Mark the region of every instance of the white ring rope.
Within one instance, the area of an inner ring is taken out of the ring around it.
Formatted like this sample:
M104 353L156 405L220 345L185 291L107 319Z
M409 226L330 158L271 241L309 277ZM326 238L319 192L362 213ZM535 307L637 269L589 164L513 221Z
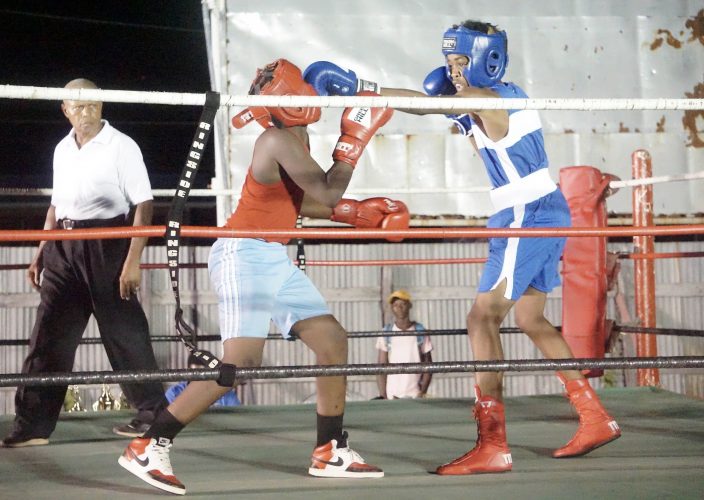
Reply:
M553 110L704 110L704 99L513 99L459 98L449 99L433 97L360 97L328 96L322 97L300 96L242 96L221 95L221 106L245 106L350 107L357 106L388 107L412 109L442 109L450 111L458 109L520 109ZM206 94L131 91L94 89L74 89L3 85L0 88L0 98L52 100L88 100L107 102L180 105L204 105ZM391 191L387 188L371 188L351 190L349 195L398 194L456 194L489 192L491 186L456 188L401 188ZM612 181L609 185L613 189L704 178L704 171L682 175L662 176L640 179ZM51 196L52 188L0 188L0 196ZM196 197L227 196L238 197L240 191L221 189L193 189L189 195ZM175 189L153 189L153 196L172 197Z
M490 192L491 187L481 186L483 187L447 188L365 188L346 191L347 195L406 194L456 194ZM668 176L661 176L639 179L613 181L609 183L609 187L613 189L657 184L661 183L696 180L704 178L704 170L700 172ZM49 196L53 193L51 188L6 188L0 187L0 196ZM239 190L227 189L194 189L190 191L190 196L199 197L226 196L239 197ZM173 197L176 189L153 189L152 194L156 197Z
M585 99L563 98L536 99L468 98L416 97L298 96L269 96L229 95L221 94L221 106L314 107L336 108L353 107L389 107L403 109L435 109L448 111L474 109L580 110L586 111L601 110L704 110L704 99L680 99L668 98L646 99ZM184 105L204 105L206 94L129 91L119 90L85 89L72 89L41 87L4 85L0 89L0 98L55 100L75 100L151 104Z
M669 176L660 176L647 178L626 180L613 181L609 183L609 188L633 187L646 185L650 185L667 182L673 182L695 180L704 178L704 171L699 172Z

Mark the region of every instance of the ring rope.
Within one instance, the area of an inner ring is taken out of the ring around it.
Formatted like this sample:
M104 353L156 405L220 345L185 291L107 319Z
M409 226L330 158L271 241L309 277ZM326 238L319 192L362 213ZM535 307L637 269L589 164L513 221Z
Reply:
M342 376L392 374L438 373L529 371L553 371L599 369L684 369L704 367L704 356L671 356L669 357L635 358L631 357L600 359L595 358L536 360L529 359L426 363L374 364L341 365L335 366L324 365L265 367L251 368L237 367L234 376L236 380L263 379L301 378L324 376ZM117 371L30 374L0 374L0 387L9 387L21 385L36 386L99 384L114 383L166 382L188 380L220 380L221 371L214 369L181 369L179 370L137 371L133 372Z
M489 228L414 228L402 230L374 229L315 228L276 230L243 230L221 227L181 226L181 235L188 237L211 238L263 238L290 239L294 238L339 240L344 239L457 239L464 238L555 237L561 236L572 237L670 236L704 234L704 225L672 225L665 226L578 228L509 228L505 229ZM126 230L124 227L75 229L70 231L54 229L50 230L0 230L0 241L82 240L87 239L112 239L142 237L164 237L166 226L138 226Z
M407 259L373 259L349 261L335 260L306 260L306 265L310 266L331 267L386 266L429 265L472 264L480 264L486 262L487 257L468 257L466 258ZM697 258L704 257L704 251L691 251L689 252L669 252L637 253L627 253L621 252L617 253L617 258L632 260L649 260L679 258ZM168 269L170 265L161 263L145 263L140 265L140 269L149 270ZM0 264L0 271L7 270L26 270L30 264ZM179 267L183 269L207 269L207 263L180 263Z
M658 259L681 258L695 258L704 257L704 251L693 251L689 252L664 252L642 253L618 253L618 259L641 260L653 260Z
M522 99L488 98L459 98L449 99L438 97L407 97L325 96L278 96L256 95L232 95L220 94L220 106L310 107L340 108L353 107L366 107L420 109L438 109L448 111L474 109L580 110L584 111L603 110L704 110L704 99L657 98L653 99L633 98L596 98L590 99L572 98ZM203 106L206 101L206 94L157 92L93 89L73 89L27 86L2 85L0 89L0 98L7 98L39 100L76 100L130 103Z
M490 192L493 188L489 186L471 186L462 188L360 188L347 191L347 195L402 194L458 194ZM608 186L613 189L628 187L634 187L664 183L704 179L704 171L686 174L662 176L638 179L611 181ZM54 190L50 188L0 188L0 195L11 196L50 196ZM234 198L239 198L240 192L234 189L194 189L190 191L189 196L199 197L230 196ZM153 189L152 194L156 197L173 197L176 193L177 189Z
M699 330L687 329L661 328L621 325L614 325L614 330L624 333L647 334L669 335L674 336L704 337L704 331Z
M472 187L444 188L360 188L347 191L347 195L374 195L425 194L461 194L490 192L493 188L489 186L470 186ZM611 181L608 186L613 189L628 187L634 187L664 183L704 179L704 170L700 172L635 179ZM0 196L52 196L53 188L6 188L0 187ZM199 197L210 197L227 196L238 200L240 195L239 190L231 189L191 189L188 196ZM174 197L179 189L152 189L152 195L156 197Z
M245 96L246 103L240 102L242 96L222 96L211 92L204 96L204 101L196 104L205 104L204 117L210 112L213 116L209 119L202 118L199 128L206 122L211 122L217 109L214 105L216 98L221 105L252 105L267 106L276 105L267 97L273 97L283 102L282 106L308 107L312 106L337 107L362 106L429 109L424 106L452 111L462 109L580 109L586 110L605 109L704 109L704 100L686 99L671 100L665 99L643 100L644 99L609 100L568 99L562 100L518 99L468 99L460 98L451 100L435 98L365 98L357 104L357 98L308 98L300 99L301 96L287 96L283 99L279 96ZM194 161L188 161L172 203L166 237L169 265L171 269L172 287L176 301L176 329L182 341L194 355L202 354L205 361L211 361L210 368L221 367L221 362L208 352L199 353L194 346L183 336L180 326L195 337L195 332L183 321L178 288L178 248L181 229L181 214L190 190L191 182L190 177L184 176L189 168L192 169L187 173L195 175L200 159L199 154ZM453 371L462 366L461 371L504 371L509 368L495 368L508 366L508 363L514 363L515 370L522 371L525 366L511 362L485 362L441 363L431 367L416 364L415 369L425 372L433 373L444 372L441 365ZM358 370L364 367L371 369L378 368L374 373L412 373L403 370L399 372L393 370L404 368L385 365L363 365L354 367L347 366L335 367L322 367L325 373L317 372L321 367L296 367L289 369L302 373L298 376L328 376L343 375L352 368ZM60 96L61 99L110 101L103 96L90 98L94 89L44 89L61 92L66 90L79 95ZM49 381L48 385L54 385L57 381L53 374L42 374L31 382ZM208 371L209 375L220 383L223 377L222 369ZM236 376L241 379L254 378L253 371L248 377L246 368L236 370ZM285 367L277 367L270 372L273 378L282 378L281 374L286 372ZM634 368L657 367L651 364L642 365L643 359L631 359ZM553 369L570 369L601 368L598 363L589 367L569 366ZM47 99L38 92L39 87L33 87L33 93L28 98ZM560 361L574 364L577 360L548 360L553 366ZM203 148L205 141L199 143L196 135L189 156L193 154L193 147L200 143ZM124 95L135 97L136 92L116 91ZM208 123L206 134L201 130L201 140L204 135L207 140L210 127ZM696 358L690 357L689 361L701 361L704 367L704 358ZM536 365L530 360L519 360L519 363L527 361L534 366L528 370L534 370ZM235 377L235 366L230 366L231 378ZM8 85L0 89L0 98L3 90L10 90ZM110 377L120 376L119 373L109 372ZM669 360L674 363L673 358L660 358L660 360ZM34 385L25 380L21 385ZM580 360L577 364L583 363L590 360ZM551 231L549 236L554 236L556 231ZM378 371L379 367L386 368L382 372ZM34 378L25 374L23 378ZM86 374L77 373L72 375L78 376ZM133 377L137 374L129 374L128 377ZM303 237L299 234L299 243ZM388 231L385 236L392 236ZM406 368L414 364L406 364ZM170 104L165 101L160 104ZM513 231L513 235L520 231ZM260 374L255 378L262 378ZM602 362L608 360L596 360ZM335 372L341 370L340 374Z
M614 325L612 331L624 333L647 334L652 334L673 336L704 337L704 331L691 329L656 328L622 325ZM370 331L347 332L347 338L364 338L416 336L420 334L415 331L391 331L374 330ZM467 329L439 329L435 330L424 330L422 335L435 336L444 336L463 335L467 334ZM22 346L29 345L29 339L0 339L0 346ZM197 335L191 339L195 342L201 342L222 341L220 335ZM154 335L150 337L150 342L171 342L181 340L171 335ZM500 334L523 334L522 330L516 327L501 327ZM99 337L81 338L80 344L101 344L103 340ZM267 340L285 340L281 334L268 334ZM561 331L561 325L555 325L556 330Z

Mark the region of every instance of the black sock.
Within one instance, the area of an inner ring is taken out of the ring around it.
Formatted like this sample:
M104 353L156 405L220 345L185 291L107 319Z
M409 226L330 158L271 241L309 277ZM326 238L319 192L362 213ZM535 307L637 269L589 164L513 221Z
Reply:
M336 416L323 416L317 413L317 442L316 447L320 446L327 443L332 439L336 439L339 443L342 438L343 418L343 414Z
M144 433L143 438L155 438L164 437L173 440L178 433L186 426L180 422L165 408L156 418L148 430Z

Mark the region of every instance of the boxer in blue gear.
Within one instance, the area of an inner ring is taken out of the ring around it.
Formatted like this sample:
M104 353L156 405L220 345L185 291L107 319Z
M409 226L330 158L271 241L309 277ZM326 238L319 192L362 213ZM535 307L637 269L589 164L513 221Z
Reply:
M535 110L517 110L465 109L448 116L463 135L467 135L482 159L493 188L490 195L494 210L488 224L490 228L567 227L571 224L566 200L549 174L540 118ZM476 298L467 317L467 327L475 360L499 360L504 358L499 328L512 308L517 326L527 334L547 359L573 358L571 350L558 331L544 316L547 294L560 283L558 265L566 238L511 238L489 238L489 257L482 275ZM494 25L477 21L466 21L444 31L441 50L446 64L430 72L423 83L426 94L448 98L527 98L526 94L516 84L501 81L508 65L507 36ZM510 471L512 460L506 437L502 396L503 374L492 372L476 373L476 412L479 434L476 446L466 454L437 468L439 475L455 475ZM619 437L620 431L616 423L602 407L596 394L578 370L566 370L557 373L580 417L580 425L573 439L552 454L557 458L582 455ZM355 89L360 85L373 85L382 96L421 97L424 93L408 89L380 87L375 83L358 79L353 71L344 70L329 62L317 62L306 69L305 78L320 95L339 95L339 88ZM411 114L447 114L443 109L400 109Z
M479 25L455 25L448 29L443 36L442 51L445 56L456 54L467 57L468 61L462 75L467 83L474 87L490 87L500 82L505 72L508 61L506 32L502 31L496 31L496 27L492 27L491 33L487 33L483 26ZM448 62L447 66L447 77L452 80L452 68Z

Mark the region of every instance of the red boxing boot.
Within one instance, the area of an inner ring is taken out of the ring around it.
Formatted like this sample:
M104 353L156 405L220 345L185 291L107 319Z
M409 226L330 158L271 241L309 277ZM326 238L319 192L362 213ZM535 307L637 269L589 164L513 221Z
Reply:
M475 385L476 401L474 408L474 416L477 422L478 430L478 436L475 447L464 455L452 461L437 468L436 473L440 475L467 475L471 474L504 472L512 470L512 458L506 441L504 404L489 396L481 396L479 387Z
M563 447L553 452L553 458L565 458L583 455L620 437L621 431L615 420L606 412L594 390L586 379L582 379L566 381L561 377L567 392L567 396L578 412L580 422L578 430L572 439Z

